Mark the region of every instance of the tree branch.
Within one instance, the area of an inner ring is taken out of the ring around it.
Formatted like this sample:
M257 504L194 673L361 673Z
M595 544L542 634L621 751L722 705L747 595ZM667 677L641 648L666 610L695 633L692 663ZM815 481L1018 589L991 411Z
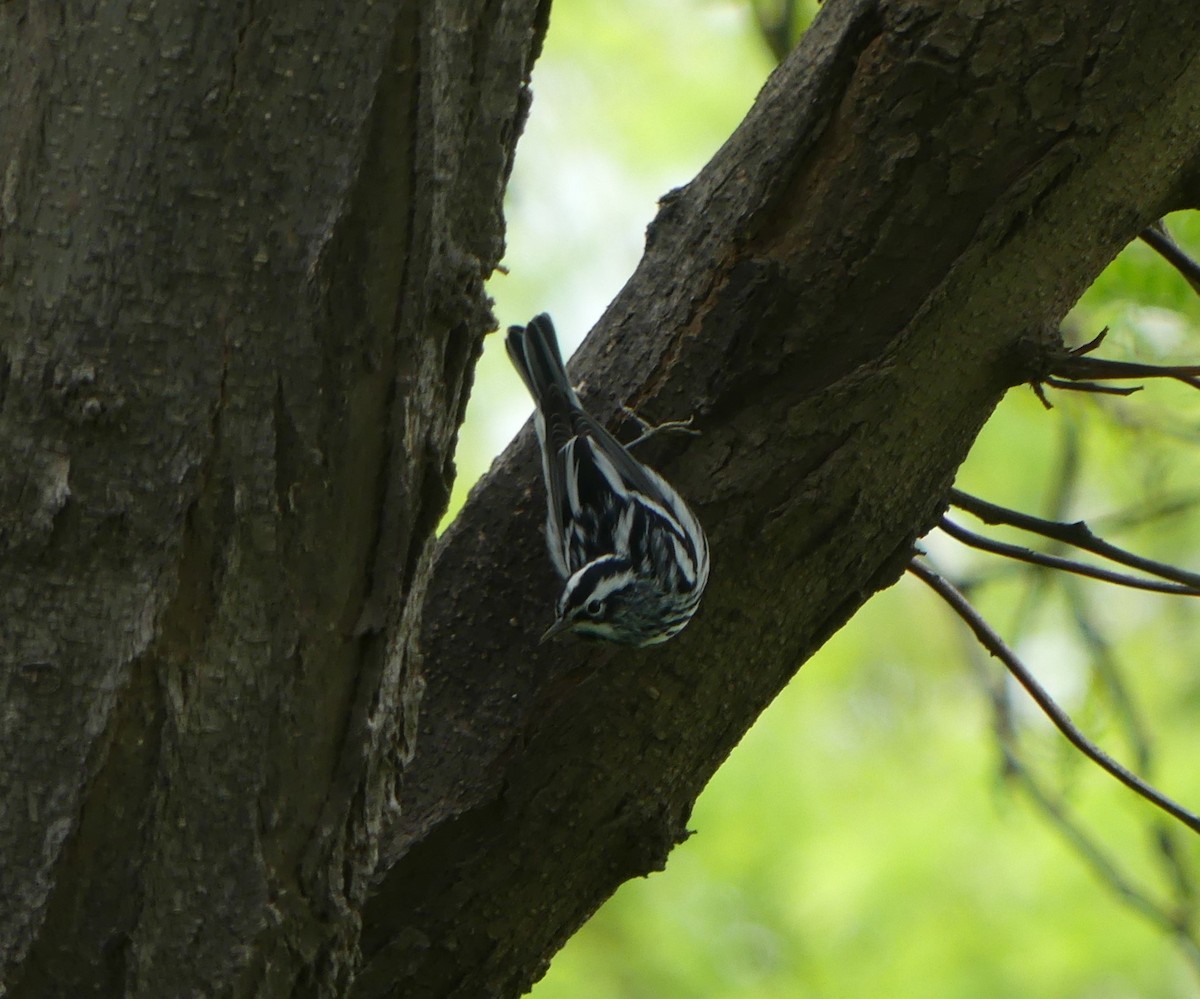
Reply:
M1041 553L1019 546L996 541L970 531L943 517L937 526L946 534L971 547L1016 560L1140 590L1177 595L1200 596L1200 588L1178 583L1160 582L1113 571L1057 556Z
M1200 575L1170 564L1142 557L1107 542L1095 535L1084 521L1069 523L1049 520L1026 514L992 503L955 488L949 494L951 504L972 514L985 523L995 525L1001 524L1015 527L1100 556L1109 560L1177 583L1191 591L1200 589Z
M1135 378L1163 378L1175 380L1194 388L1200 388L1200 366L1182 365L1169 366L1111 360L1088 356L1102 344L1109 331L1106 327L1093 339L1078 347L1066 349L1057 341L1037 362L1039 370L1035 372L1032 383L1044 406L1050 407L1041 386L1045 385L1066 390L1126 396L1139 392L1142 386L1122 387L1100 384L1106 380L1121 380Z
M1162 256L1167 262L1171 264L1197 293L1200 294L1200 264L1193 260L1180 248L1171 235L1163 219L1141 231L1140 238Z
M1117 898L1177 940L1184 957L1196 970L1200 970L1200 942L1193 927L1194 891L1189 874L1180 857L1176 839L1178 827L1165 820L1156 822L1155 842L1169 882L1174 887L1175 903L1163 903L1148 886L1138 883L1136 876L1123 866L1120 858L1106 851L1096 834L1072 816L1062 795L1051 790L1022 757L1017 730L1012 723L1009 686L1002 678L991 683L982 652L989 652L973 637L966 639L965 654L975 668L974 673L991 701L1005 777L1015 779L1037 808L1063 836L1102 883L1111 889ZM1140 734L1141 723L1135 718L1130 701L1118 695L1117 704L1130 728L1141 770L1146 770L1150 760L1148 746ZM1106 645L1096 645L1097 633L1089 626L1084 633L1096 652L1102 670L1109 654ZM1042 573L1031 589L1040 589Z
M1005 387L1028 378L1014 357L1026 331L1056 326L1104 264L1169 205L1200 144L1191 123L1200 80L1183 6L1166 19L1157 5L1111 35L1107 5L1001 6L961 33L955 18L926 6L846 0L823 8L812 28L764 88L750 116L695 181L664 199L637 272L569 366L590 407L604 419L626 404L641 411L693 414L700 438L648 441L646 456L693 502L713 542L713 577L698 618L678 640L646 653L581 645L535 648L556 594L539 535L543 512L536 457L528 431L500 459L441 542L422 638L427 680L417 754L405 774L405 811L381 855L382 889L364 913L362 996L386 995L405 967L450 991L464 964L484 966L470 987L516 993L539 971L558 945L625 878L656 869L685 831L691 803L715 767L792 673L868 596L903 572L915 539L933 524L955 468ZM1053 52L1010 46L971 87L928 66L934 50L970 76L975 48L1014 16L1055 25ZM1017 117L1033 66L1067 65L1049 116ZM1179 138L1178 154L1151 156L1150 136ZM1098 116L1111 125L1083 134L1062 123ZM487 957L499 947L525 955L502 969ZM980 119L981 100L999 131L964 128ZM1127 211L1130 188L1138 189L1145 215ZM1164 44L1188 67L1162 65ZM1139 114L1120 113L1132 94L1144 103ZM985 148L962 148L967 132ZM1154 36L1153 59L1138 43Z
M1016 359L1026 331L1053 327L1116 252L1173 205L1199 157L1200 33L1192 2L1000 1L972 11L911 0L838 0L767 83L747 119L693 183L663 199L641 266L571 365L592 410L694 413L701 438L649 440L646 454L697 507L713 542L714 575L697 621L668 647L643 651L590 646L535 647L556 593L539 532L544 510L530 432L512 446L432 553L466 389L489 316L482 282L502 251L501 194L530 95L525 86L550 5L532 0L272 6L161 0L140 19L26 17L24 4L0 4L0 60L16 83L0 89L4 237L0 242L0 670L8 724L0 728L0 798L22 806L0 810L0 975L13 999L59 994L511 996L524 991L564 940L624 880L662 866L707 778L796 668L872 594L903 573L915 539L935 524L955 470L1004 391L1027 376Z
M1073 746L1107 772L1136 793L1194 831L1200 834L1200 816L1183 807L1147 783L1105 753L1086 738L1032 675L959 591L930 568L918 560L914 560L907 570L924 582L940 596L970 628L984 647L1004 665L1051 721Z

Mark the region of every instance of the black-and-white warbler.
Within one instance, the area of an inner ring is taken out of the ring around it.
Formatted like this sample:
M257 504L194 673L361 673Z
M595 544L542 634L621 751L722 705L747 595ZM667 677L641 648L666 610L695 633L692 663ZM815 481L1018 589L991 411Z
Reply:
M565 585L557 604L557 618L541 640L565 631L638 646L662 643L684 628L695 613L709 574L709 548L702 527L679 495L662 477L635 459L630 451L583 409L565 371L552 322L547 314L540 314L525 327L510 326L506 341L508 353L536 402L535 424L541 447L548 502L546 533L551 557Z

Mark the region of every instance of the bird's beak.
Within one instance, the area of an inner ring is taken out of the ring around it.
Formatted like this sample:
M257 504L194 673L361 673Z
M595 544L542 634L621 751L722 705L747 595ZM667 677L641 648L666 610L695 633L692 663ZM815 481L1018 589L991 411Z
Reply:
M568 618L563 618L555 621L545 632L539 640L539 644L544 643L557 635L569 630L572 622Z

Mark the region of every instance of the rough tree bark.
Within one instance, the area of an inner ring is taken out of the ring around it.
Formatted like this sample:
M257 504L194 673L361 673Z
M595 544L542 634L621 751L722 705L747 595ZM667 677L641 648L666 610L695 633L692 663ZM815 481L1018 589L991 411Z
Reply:
M501 195L527 102L524 89L546 13L535 2L185 2L69 4L0 3L0 168L3 220L0 266L0 704L0 975L14 995L273 995L347 991L381 830L393 820L397 767L410 749L419 686L410 647L428 580L432 533L446 505L454 441L474 360L491 319L481 284L502 253Z
M0 553L0 940L9 995L517 995L619 881L662 866L704 781L789 676L871 593L896 579L996 400L1030 375L1035 347L1115 252L1164 211L1197 203L1200 22L1190 0L1160 3L830 0L798 50L769 81L750 116L695 182L665 199L641 266L574 363L600 416L627 401L652 418L696 414L701 438L655 442L649 455L695 504L713 540L714 576L700 617L676 642L652 651L537 642L555 589L538 536L543 506L528 432L504 455L430 559L468 374L489 321L480 284L500 252L499 202L545 12L531 2L342 5L335 20L314 3L98 5L83 14L19 0L0 5Z

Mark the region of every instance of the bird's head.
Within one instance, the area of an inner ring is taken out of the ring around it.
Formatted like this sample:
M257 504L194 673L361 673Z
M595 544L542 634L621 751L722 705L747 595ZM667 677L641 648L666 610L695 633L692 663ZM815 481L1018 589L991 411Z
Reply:
M627 558L613 555L597 559L583 566L567 579L557 605L556 620L541 638L543 642L566 631L582 636L638 646L656 644L674 635L686 621L679 622L671 616L664 617L664 594L650 581L638 575Z

